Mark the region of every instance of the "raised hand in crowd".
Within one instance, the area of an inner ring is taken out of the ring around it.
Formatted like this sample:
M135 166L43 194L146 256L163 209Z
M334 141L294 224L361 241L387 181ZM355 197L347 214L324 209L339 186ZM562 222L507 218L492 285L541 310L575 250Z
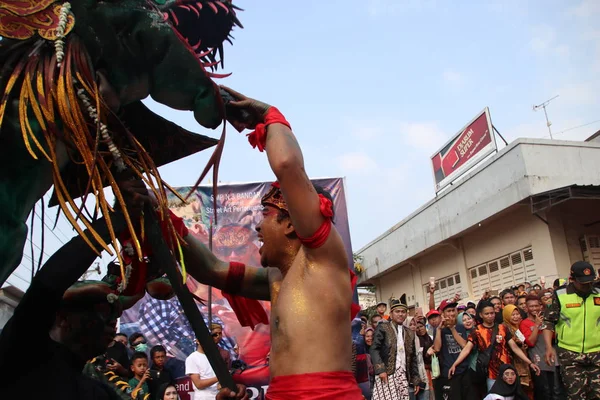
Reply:
M144 374L141 380L140 379L140 384L141 384L148 380L152 380L151 374L150 373L150 369L147 369Z
M456 325L456 319L448 318L441 314L442 323L440 325L441 328L450 328Z
M111 358L108 362L106 366L106 370L112 371L119 375L123 376L127 374L128 372L120 363L115 360Z
M544 318L544 317L542 312L539 312L535 314L535 322L538 327L538 328L543 324Z

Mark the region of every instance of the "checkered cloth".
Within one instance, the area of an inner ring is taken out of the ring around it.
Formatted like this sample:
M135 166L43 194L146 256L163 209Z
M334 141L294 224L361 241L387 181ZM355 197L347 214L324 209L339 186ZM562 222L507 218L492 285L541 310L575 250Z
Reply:
M139 309L140 325L141 332L152 345L160 344L164 346L169 354L181 360L185 360L189 354L195 351L196 347L193 343L195 335L178 299L175 297L169 300L164 301L155 299L146 294ZM228 351L233 355L233 347L236 345L232 338L226 337L224 332L224 335L218 346ZM207 315L207 306L198 307L205 322L209 326ZM213 314L213 323L224 325L222 320Z

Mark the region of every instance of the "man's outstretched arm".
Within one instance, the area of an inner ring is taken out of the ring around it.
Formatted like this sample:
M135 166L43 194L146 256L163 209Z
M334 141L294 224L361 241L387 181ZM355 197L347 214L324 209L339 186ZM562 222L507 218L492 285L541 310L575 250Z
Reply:
M188 245L183 248L184 257L187 270L195 279L204 284L212 286L222 290L226 290L227 277L230 272L230 264L217 258L208 248L192 235L188 234L185 238ZM260 268L247 266L242 281L240 293L232 293L247 297L262 300L270 300L269 283L269 274L273 272L271 268Z
M289 209L291 219L297 234L302 237L310 237L318 230L325 218L320 211L318 195L312 183L305 172L303 156L299 145L292 131L286 126L280 123L276 123L268 126L267 130L266 151L269 163L280 184L282 192Z
M254 138L260 150L264 145L271 168L276 176L285 200L295 232L300 238L311 238L319 229L327 218L321 213L320 198L305 171L303 156L300 147L285 118L275 109L269 105L247 97L231 89L223 87L227 91L236 99L231 105L245 110L255 117L255 121L248 125L232 123L243 128L253 128L258 123L267 125L265 134ZM323 245L329 253L332 246L343 249L343 242L333 228L330 237ZM345 262L334 262L340 265L345 265ZM339 253L345 256L345 251ZM330 239L336 236L336 240Z

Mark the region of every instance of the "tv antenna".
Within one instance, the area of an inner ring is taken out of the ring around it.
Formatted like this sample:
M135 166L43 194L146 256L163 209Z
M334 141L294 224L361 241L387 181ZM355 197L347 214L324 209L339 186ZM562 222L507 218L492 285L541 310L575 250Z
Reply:
M541 108L543 108L546 120L546 123L549 131L550 137L553 140L551 128L552 123L549 121L547 112L546 108L550 102L560 96L558 95L557 95L550 99L549 99L542 103L538 105L534 105L533 107L533 111L537 111Z

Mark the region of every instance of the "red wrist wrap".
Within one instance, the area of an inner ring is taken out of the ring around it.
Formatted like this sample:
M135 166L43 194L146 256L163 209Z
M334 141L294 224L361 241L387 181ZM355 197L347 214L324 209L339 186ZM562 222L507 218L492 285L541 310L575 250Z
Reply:
M234 262L229 262L230 266L228 272L224 289L224 292L231 294L238 294L241 290L243 279L245 272L246 265L242 263Z
M263 152L266 147L267 131L266 129L268 125L275 123L280 123L286 126L291 129L291 127L289 123L276 107L270 107L267 112L264 118L264 123L257 124L254 131L247 135L249 143L251 144L253 148L258 147L259 152Z

